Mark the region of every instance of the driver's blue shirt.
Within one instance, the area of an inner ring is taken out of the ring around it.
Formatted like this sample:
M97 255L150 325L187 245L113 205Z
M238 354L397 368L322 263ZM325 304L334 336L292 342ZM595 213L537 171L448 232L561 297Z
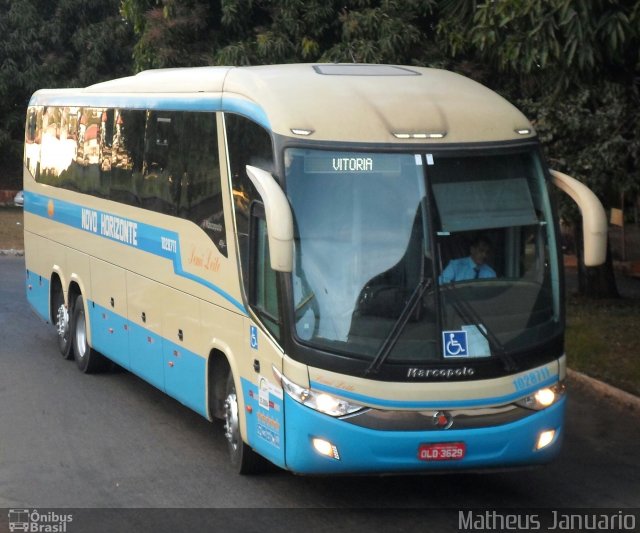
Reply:
M459 281L477 279L496 278L496 273L491 267L486 264L477 265L469 255L468 257L451 260L440 276L439 283L442 284Z

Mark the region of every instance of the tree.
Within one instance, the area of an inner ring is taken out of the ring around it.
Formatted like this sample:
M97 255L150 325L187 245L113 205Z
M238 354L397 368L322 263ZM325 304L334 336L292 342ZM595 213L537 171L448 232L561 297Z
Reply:
M0 34L4 35L0 43L0 117L2 117L2 127L0 131L0 168L5 176L13 178L6 186L18 188L21 167L22 139L20 132L23 128L26 106L29 96L35 89L41 76L41 69L37 58L45 54L46 46L42 39L43 15L47 16L47 1L27 0L20 2L9 0L0 0Z
M123 0L122 13L134 27L139 39L135 49L136 69L172 66L227 64L242 65L307 61L325 61L411 63L423 63L444 56L435 44L435 39L424 39L425 31L433 33L435 0L224 0L220 2L203 0ZM183 28L194 28L188 36Z

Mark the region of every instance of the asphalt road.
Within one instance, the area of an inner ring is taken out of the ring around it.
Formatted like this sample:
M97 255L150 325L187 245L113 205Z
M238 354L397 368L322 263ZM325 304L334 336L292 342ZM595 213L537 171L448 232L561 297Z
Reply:
M134 509L120 512L76 511L83 516L102 516L91 524L99 531L123 516L140 531L153 524L153 530L199 529L204 521L217 523L222 531L264 531L274 524L310 531L346 531L367 527L369 531L441 531L454 527L452 513L462 509L640 508L640 413L611 403L586 389L570 387L565 445L558 461L541 468L500 473L381 477L301 477L277 470L254 477L237 476L229 465L221 423L212 424L126 371L90 376L82 375L73 364L58 355L53 327L44 323L30 310L24 295L24 259L0 256L0 508L53 509L71 508ZM183 508L214 508L218 511L181 513Z

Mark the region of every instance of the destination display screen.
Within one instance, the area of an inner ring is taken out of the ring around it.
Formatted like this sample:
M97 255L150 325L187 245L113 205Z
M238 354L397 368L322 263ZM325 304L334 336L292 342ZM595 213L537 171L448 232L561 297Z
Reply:
M406 161L406 155L384 154L352 153L341 153L331 152L323 153L315 152L304 157L304 173L315 173L348 174L360 173L362 174L371 173L398 173L401 168L401 160Z

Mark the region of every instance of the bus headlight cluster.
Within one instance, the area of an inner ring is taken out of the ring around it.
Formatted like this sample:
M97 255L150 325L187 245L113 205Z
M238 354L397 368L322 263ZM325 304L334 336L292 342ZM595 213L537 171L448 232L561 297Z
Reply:
M549 407L561 399L565 392L565 385L562 383L558 383L552 386L540 389L528 396L527 396L516 402L519 406L534 410L541 410Z
M300 386L283 376L278 370L274 368L274 373L277 379L279 379L284 391L294 400L310 408L328 415L335 417L351 414L364 408L362 405L334 396L325 392L315 391L311 389Z

